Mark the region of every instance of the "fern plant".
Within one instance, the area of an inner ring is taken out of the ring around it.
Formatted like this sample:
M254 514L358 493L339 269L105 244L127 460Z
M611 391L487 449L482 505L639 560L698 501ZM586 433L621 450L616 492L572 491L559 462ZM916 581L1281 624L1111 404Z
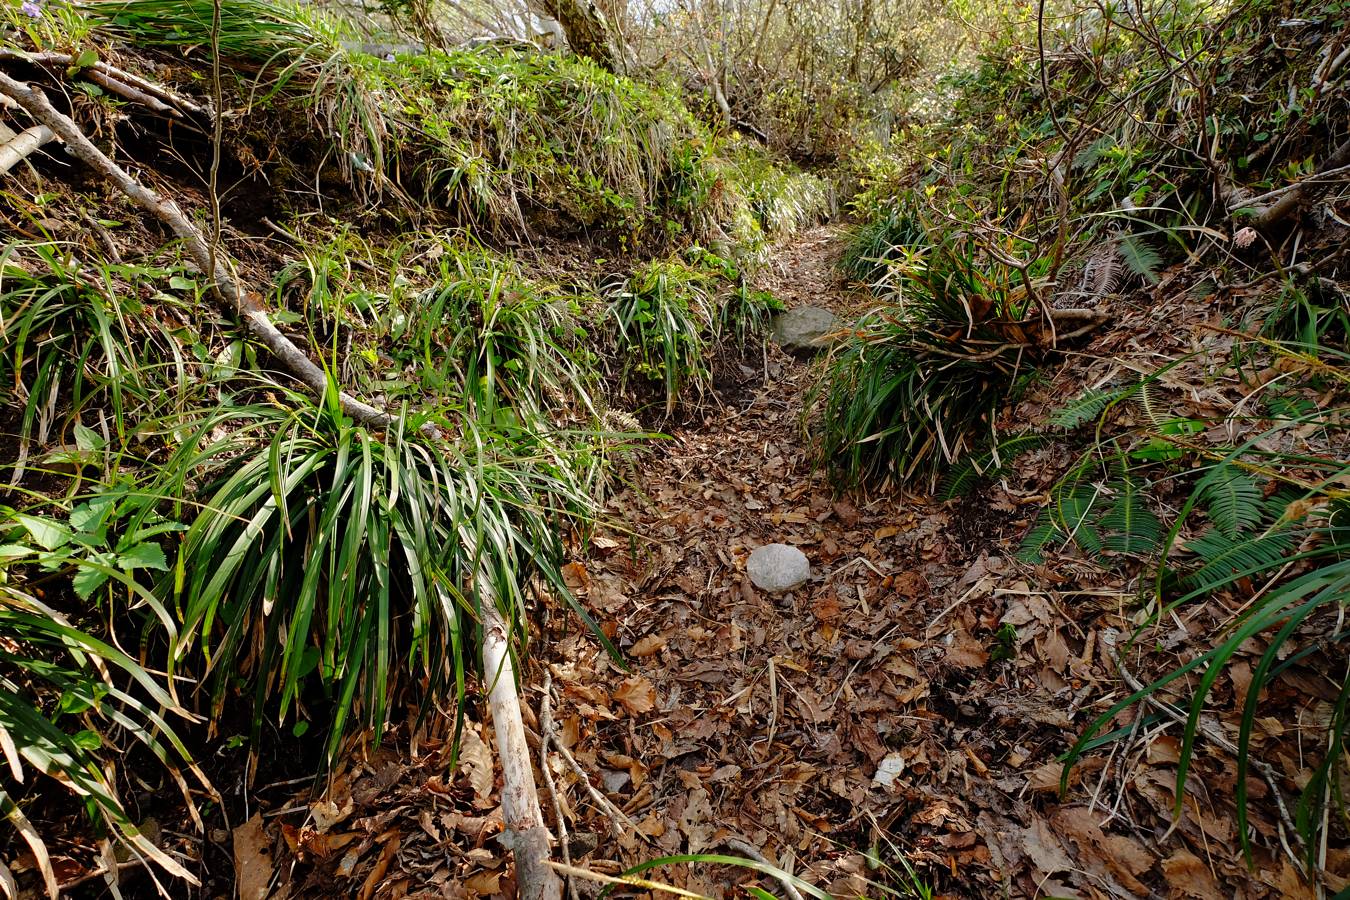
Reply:
M1241 650L1256 641L1258 658L1244 696L1237 740L1237 832L1245 853L1251 854L1248 787L1254 729L1263 694L1298 661L1323 649L1338 658L1338 645L1348 636L1336 618L1350 600L1350 539L1342 486L1350 476L1350 464L1340 455L1324 456L1273 449L1285 435L1310 431L1324 433L1333 448L1346 441L1345 408L1314 406L1274 421L1273 425L1201 466L1184 502L1165 532L1156 519L1134 519L1127 504L1113 507L1102 519L1132 543L1138 534L1154 574L1148 626L1176 608L1216 593L1234 594L1241 610L1234 624L1206 650L1116 703L1090 724L1064 758L1066 771L1092 749L1120 736L1120 732L1103 733L1118 714L1131 706L1181 689L1187 696L1176 788L1178 815L1195 752L1203 738L1199 723L1216 683ZM1350 729L1350 681L1337 666L1338 698L1328 707L1321 755L1310 762L1311 775L1301 787L1293 819L1310 866L1317 866L1318 837L1326 817L1326 803L1340 803L1347 733ZM1050 527L1034 527L1025 546L1039 550L1068 522L1049 518ZM1341 375L1350 363L1350 354L1331 352ZM1169 469L1171 459L1151 462ZM1195 453L1183 438L1184 452Z

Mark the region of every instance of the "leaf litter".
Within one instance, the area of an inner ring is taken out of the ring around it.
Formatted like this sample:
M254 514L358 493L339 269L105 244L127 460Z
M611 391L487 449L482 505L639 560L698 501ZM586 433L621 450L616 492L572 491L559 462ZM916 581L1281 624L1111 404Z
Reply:
M557 795L544 798L546 821L558 833L552 799L564 817L572 863L609 876L659 856L754 847L769 861L838 896L879 896L914 885L909 870L939 896L1251 898L1314 896L1278 842L1279 823L1267 805L1253 804L1254 866L1243 864L1232 825L1235 761L1213 745L1197 755L1179 818L1173 818L1180 726L1139 709L1119 716L1131 738L1089 757L1070 772L1063 798L1059 757L1123 688L1116 648L1135 628L1138 571L1108 569L1067 546L1033 566L1016 560L1016 550L1072 450L1067 436L1023 455L994 483L948 504L899 493L839 493L814 466L802 419L812 364L769 348L762 355L724 362L718 398L635 461L625 486L608 500L609 523L564 570L568 584L622 649L628 668L620 668L557 607L534 647L522 694L534 749L542 668L552 675L557 741L575 762L547 757ZM411 717L379 749L350 752L318 800L303 792L292 803L307 821L273 828L272 849L290 856L274 880L276 897L458 898L515 896L508 854L494 838L502 830L491 732L467 720L455 753L452 715ZM1202 347L1224 352L1202 325L1222 313L1182 289L1164 296L1165 279L1150 298L1118 310L1117 324L1034 389L1004 422L1044 422L1069 395ZM840 240L829 227L809 231L784 253L770 288L791 305L829 303L845 318L865 302L838 283L833 262ZM795 545L811 560L812 580L783 596L760 593L744 573L750 551L769 542ZM751 885L775 893L777 882L749 870L715 865L666 866L648 876L711 897L746 896ZM1161 381L1170 401L1211 415L1229 401L1199 356ZM1233 612L1218 600L1195 605L1150 638L1175 653L1224 624ZM1259 719L1256 746L1293 788L1304 777L1296 735L1267 713ZM1238 664L1208 718L1232 739L1251 666ZM1350 870L1350 851L1333 843L1327 850L1327 886L1339 890ZM1328 700L1314 658L1291 674L1323 707ZM1258 802L1270 789L1253 773L1247 787ZM260 851L246 843L247 866L260 871Z

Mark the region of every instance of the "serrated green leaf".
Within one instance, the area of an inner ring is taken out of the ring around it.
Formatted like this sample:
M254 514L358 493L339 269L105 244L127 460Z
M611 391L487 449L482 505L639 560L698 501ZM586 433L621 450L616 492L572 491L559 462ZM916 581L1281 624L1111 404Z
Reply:
M109 580L109 575L100 569L90 566L79 566L72 578L72 586L77 596L83 600L89 600L98 589Z
M54 551L70 542L72 536L71 531L65 526L52 520L23 514L15 514L13 518L25 528L33 539L45 550Z
M124 551L118 552L118 562L121 568L126 569L142 568L163 571L168 571L168 563L163 550L158 544L151 542L142 542Z

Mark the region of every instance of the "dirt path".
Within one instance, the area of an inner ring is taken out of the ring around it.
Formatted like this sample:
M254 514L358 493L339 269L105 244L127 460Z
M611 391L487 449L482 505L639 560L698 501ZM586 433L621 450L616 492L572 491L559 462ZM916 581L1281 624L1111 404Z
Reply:
M1233 763L1226 753L1197 754L1185 811L1174 827L1176 736L1134 714L1132 738L1084 761L1072 772L1071 793L1060 799L1061 755L1121 688L1113 647L1134 627L1136 588L1129 574L1062 551L1034 568L1015 559L1020 542L1075 449L1067 436L1024 454L998 479L962 501L836 493L813 464L802 421L813 378L811 364L771 349L743 387L695 426L680 428L641 460L631 487L614 497L608 513L632 531L612 530L574 570L579 591L633 663L622 673L574 631L547 654L564 697L559 716L583 766L644 833L606 841L607 819L574 784L567 796L581 799L573 826L600 832L600 849L586 864L617 867L676 853L732 852L746 844L839 897L924 896L912 874L942 897L1308 897L1288 858L1280 853L1269 811L1252 810L1264 847L1252 871L1233 850ZM1044 420L1143 335L1160 348L1183 338L1137 319L1160 312L1141 306L1059 368L1049 368L999 425L1008 434ZM838 234L817 228L790 248L771 287L790 304L824 304L853 315L866 300L846 292L835 276ZM775 542L794 544L811 560L813 578L787 595L769 596L751 586L744 565L754 547ZM697 865L662 869L664 879L712 897L728 896L752 875L741 870ZM760 876L758 884L783 896L775 882Z
M640 463L633 486L613 499L609 515L633 529L632 539L613 533L574 573L587 603L612 625L635 670L627 676L580 642L563 647L554 669L570 703L566 715L582 756L651 841L625 840L628 862L681 852L727 851L726 839L744 840L794 871L810 870L838 896L865 889L858 876L885 877L868 869L862 854L879 844L884 862L900 866L887 841L926 869L934 863L974 888L989 853L974 837L976 812L957 798L971 789L972 770L986 767L965 735L932 709L938 670L953 648L981 666L988 656L957 615L937 626L947 643L924 631L962 577L979 579L966 563L950 564L974 548L958 546L947 511L886 498L836 497L822 473L814 471L801 417L812 380L811 364L770 349L760 382L694 427L678 428ZM771 288L791 306L810 303L853 313L861 299L845 292L835 273L838 235L826 227L809 232L789 250ZM801 588L780 597L757 592L745 574L745 559L757 545L793 543L810 558L813 578ZM736 872L704 869L688 873L688 888L719 897Z
M1184 814L1172 827L1177 739L1164 725L1123 717L1138 733L1074 769L1073 792L1059 799L1060 756L1120 688L1113 648L1137 610L1131 576L1062 551L1035 568L1015 560L1018 544L1074 450L1070 437L1048 440L966 500L944 504L904 495L838 495L814 465L802 418L814 377L812 364L772 349L724 368L718 402L637 458L629 485L613 495L589 553L564 569L575 592L624 652L630 669L616 667L570 613L554 614L532 646L524 693L527 716L543 709L544 668L551 676L558 741L570 749L588 783L558 753L549 754L550 780L539 787L554 832L560 807L571 861L601 874L679 853L760 854L839 897L925 896L972 897L1305 897L1296 873L1280 852L1270 813L1253 809L1253 826L1263 841L1252 873L1233 850L1234 765L1226 753L1197 753ZM344 762L314 810L315 827L282 825L293 854L313 863L293 897L349 896L353 871L383 898L514 897L506 854L494 839L501 827L490 728L468 718L456 756L451 716L416 716L399 735ZM834 275L840 235L826 227L809 232L784 252L769 287L790 304L826 304L852 316L867 300L847 292ZM1131 319L1043 377L999 425L1008 432L1035 423L1091 382L1148 328ZM750 551L773 541L797 545L812 562L813 579L784 596L759 593L744 574ZM743 896L746 881L787 897L775 880L737 868L701 863L663 867L653 877L710 897ZM1188 340L1165 323L1183 319L1146 306L1131 314L1158 322L1148 346ZM304 810L296 797L280 811ZM586 898L599 887L578 881Z

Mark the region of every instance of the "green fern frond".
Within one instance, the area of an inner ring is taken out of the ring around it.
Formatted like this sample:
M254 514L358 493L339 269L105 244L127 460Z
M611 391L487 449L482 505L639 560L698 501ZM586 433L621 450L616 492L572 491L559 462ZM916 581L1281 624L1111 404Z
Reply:
M1186 545L1186 549L1196 555L1201 563L1200 568L1184 577L1182 582L1189 592L1217 591L1237 578L1272 569L1287 555L1295 549L1295 539L1289 530L1277 530L1259 536L1234 538L1213 527Z
M1132 478L1127 477L1122 481L1116 500L1098 523L1104 534L1103 542L1106 549L1116 552L1135 555L1147 554L1158 548L1162 535L1161 521L1144 505L1138 486Z
M1017 559L1028 564L1037 564L1044 561L1043 550L1061 533L1049 509L1041 511L1035 523L1022 540L1016 555Z
M962 460L954 465L942 482L938 495L941 500L950 500L967 494L981 479L998 477L1019 455L1045 443L1046 436L1038 434L1022 434L997 443L997 454L992 447Z
M1088 555L1098 554L1103 548L1101 537L1092 521L1101 508L1105 495L1100 487L1093 485L1081 485L1069 493L1058 498L1053 513L1056 523L1061 531L1070 538Z
M1150 422L1156 427L1160 427L1173 417L1158 409L1150 390L1150 383L1142 380L1138 386L1138 404Z
M1161 263L1161 256L1144 238L1137 236L1128 236L1120 239L1117 247L1121 259L1130 271L1152 283L1156 284L1159 280L1157 270Z
M1200 502L1205 506L1211 520L1225 536L1236 539L1241 533L1259 524L1263 517L1263 500L1261 490L1254 478L1236 466L1227 462L1214 467L1200 480L1195 489Z
M1089 389L1052 414L1049 421L1053 427L1072 430L1099 417L1111 403L1124 396L1127 390L1134 390L1134 385L1127 389Z

